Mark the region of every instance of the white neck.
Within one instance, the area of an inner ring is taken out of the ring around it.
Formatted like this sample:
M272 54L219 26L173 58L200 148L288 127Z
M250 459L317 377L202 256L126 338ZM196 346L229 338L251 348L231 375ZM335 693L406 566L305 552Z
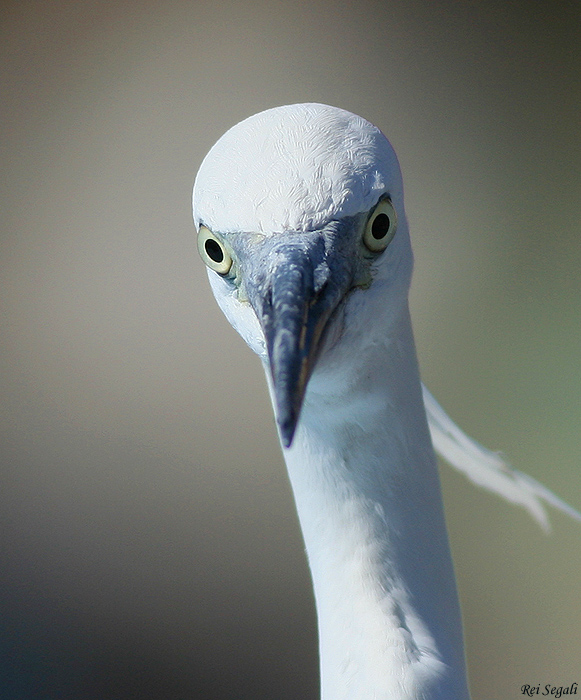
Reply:
M334 376L332 365L312 375L293 446L285 454L312 572L319 620L322 700L468 700L460 614L442 506L437 469L426 422L409 315L406 307L388 335L395 341L370 344L361 356L352 358L349 377Z

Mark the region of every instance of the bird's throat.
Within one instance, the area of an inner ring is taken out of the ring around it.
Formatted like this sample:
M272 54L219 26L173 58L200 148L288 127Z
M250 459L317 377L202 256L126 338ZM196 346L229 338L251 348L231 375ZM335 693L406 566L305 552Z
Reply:
M319 618L322 700L467 700L461 622L441 500L437 469L426 423L409 317L406 311L395 334L399 342L376 349L382 362L365 364L379 370L362 372L359 380L342 384L340 377L316 381L307 394L293 446L285 454L311 568Z

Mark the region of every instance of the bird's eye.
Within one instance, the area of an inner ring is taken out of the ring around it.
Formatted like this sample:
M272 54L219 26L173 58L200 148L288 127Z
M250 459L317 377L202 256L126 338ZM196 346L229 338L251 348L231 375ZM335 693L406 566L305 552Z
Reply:
M221 275L227 275L231 268L233 263L232 257L225 246L208 228L202 225L199 230L198 237L198 250L204 262L208 267Z
M393 205L389 199L383 199L376 207L373 212L367 223L363 237L363 241L366 247L373 252L382 252L386 248L393 238L395 234L397 226L397 217L395 209Z

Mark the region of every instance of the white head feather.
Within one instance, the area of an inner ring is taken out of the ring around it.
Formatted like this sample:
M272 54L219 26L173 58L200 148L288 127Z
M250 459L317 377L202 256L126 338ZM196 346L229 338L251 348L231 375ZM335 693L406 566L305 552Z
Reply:
M268 234L285 231L312 231L320 228L330 221L368 210L375 204L382 193L389 191L394 204L402 198L401 176L395 152L381 131L366 120L347 111L321 104L309 103L273 108L252 116L236 125L223 135L206 156L197 175L193 198L195 226L203 223L211 229L223 232L244 231Z

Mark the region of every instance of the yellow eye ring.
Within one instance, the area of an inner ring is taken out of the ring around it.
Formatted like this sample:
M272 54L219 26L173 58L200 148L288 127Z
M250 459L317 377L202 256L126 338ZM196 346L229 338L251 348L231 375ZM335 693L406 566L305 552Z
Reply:
M391 201L387 198L380 201L367 222L363 237L363 244L371 251L377 253L382 252L389 245L395 234L397 227L397 215L394 207Z
M225 276L230 270L233 263L232 257L221 240L216 236L206 227L201 224L198 234L198 250L202 259L207 266L219 274Z

